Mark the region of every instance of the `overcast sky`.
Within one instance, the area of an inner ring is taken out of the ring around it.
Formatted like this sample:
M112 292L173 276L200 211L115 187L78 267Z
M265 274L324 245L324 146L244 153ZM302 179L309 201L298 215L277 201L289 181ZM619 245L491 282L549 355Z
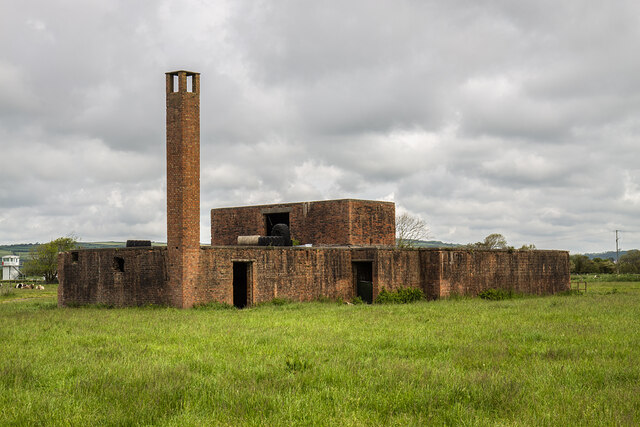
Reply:
M541 248L594 252L615 249L615 229L621 229L621 249L640 248L640 4L637 0L515 1L510 0L276 1L178 1L0 0L0 244L43 241L73 233L85 241L144 239L166 242L165 155L165 72L183 68L201 73L201 241L210 242L210 209L215 207L339 198L394 200L397 211L421 216L428 223L432 239L458 243L477 242L492 232L502 233L513 246L532 243Z

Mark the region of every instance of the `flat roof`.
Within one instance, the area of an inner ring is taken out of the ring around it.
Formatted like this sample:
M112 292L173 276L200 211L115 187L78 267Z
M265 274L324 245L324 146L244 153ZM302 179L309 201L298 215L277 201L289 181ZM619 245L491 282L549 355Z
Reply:
M320 200L310 201L288 202L274 203L270 204L248 205L235 206L212 208L211 210L237 209L242 208L262 208L279 206L283 206L298 205L306 203L317 203L340 202L345 202L350 201L363 202L383 204L395 204L395 202L388 201L372 200L363 199L347 198L339 199Z

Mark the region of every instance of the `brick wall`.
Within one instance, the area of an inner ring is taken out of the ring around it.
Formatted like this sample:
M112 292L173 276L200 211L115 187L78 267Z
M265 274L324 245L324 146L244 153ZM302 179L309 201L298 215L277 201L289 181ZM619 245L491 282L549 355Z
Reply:
M380 245L395 246L395 204L390 202L383 202L351 199L349 202L349 220L350 228L349 233L352 245Z
M421 289L428 299L438 298L439 250L407 250L390 248L386 249L372 250L370 255L375 261L374 284L374 299L383 287L390 291L405 287Z
M549 294L569 289L570 282L569 261L569 253L564 251L474 251L453 250L440 252L441 268L439 284L440 288L438 296L445 297L454 294L474 296L486 289L496 288L529 294Z
M120 248L109 249L81 250L61 253L58 257L58 274L59 278L58 301L59 306L74 304L102 304L118 306L134 306L150 304L172 305L168 284L167 257L167 248Z
M211 223L212 245L236 245L238 235L266 235L265 214L288 211L292 238L304 243L335 245L395 245L395 205L390 202L369 201L350 199L335 200L254 206L212 209L211 214Z
M271 300L275 298L282 298L299 301L310 301L321 297L351 299L353 295L353 286L351 271L351 254L349 250L337 248L286 248L270 247L262 248L226 247L222 248L203 248L200 258L201 273L197 291L199 303L215 300L233 304L233 262L247 262L251 269L249 289L249 303L254 304Z
M350 300L355 296L354 263L371 263L375 298L382 288L392 290L404 287L420 288L430 300L455 294L474 296L487 288L498 288L531 294L547 294L569 289L569 253L562 251L476 251L430 249L408 250L389 248L311 248L243 247L199 247L198 264L193 272L194 282L191 292L191 303L215 301L233 303L233 262L246 262L250 271L248 303L253 304L279 298L307 301L323 297ZM60 282L58 300L60 305L98 303L121 306L150 304L165 304L181 307L186 306L175 300L169 280L171 266L167 261L167 248L141 249L142 248L75 251L77 259L72 253L62 253L59 257L59 270ZM119 271L115 258L123 259L124 271Z

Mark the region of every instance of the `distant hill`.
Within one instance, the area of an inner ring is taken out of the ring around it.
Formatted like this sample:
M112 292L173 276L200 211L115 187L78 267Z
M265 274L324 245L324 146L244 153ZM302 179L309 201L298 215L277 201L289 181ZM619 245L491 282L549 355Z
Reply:
M0 256L11 255L17 255L21 258L21 262L27 259L31 249L35 246L39 245L41 243L27 243L23 244L0 245ZM85 249L115 248L123 248L126 246L126 242L106 241L108 242L78 242L79 247ZM166 246L166 243L162 243L152 242L152 246Z
M593 253L588 253L582 254L590 258L591 259L598 258L605 259L609 259L616 260L616 252L614 251L607 251L609 252ZM629 251L620 251L619 255L621 256L627 253Z
M0 256L11 255L19 255L22 261L27 258L32 247L37 245L37 243L27 243L23 244L0 245ZM79 242L80 248L90 249L111 248L124 248L127 242L107 241L105 242ZM428 241L420 240L415 242L417 247L430 248L457 248L465 246L465 244L449 243L433 240ZM610 251L598 253L588 253L582 254L592 259L596 258L616 260L616 251ZM166 243L158 242L152 242L152 246L166 246ZM629 251L620 251L620 256L625 254Z
M122 248L126 247L126 242L121 242L110 241L106 242L78 242L79 247L85 249L90 249L111 248Z
M466 245L451 243L447 243L439 241L431 240L433 241L429 241L417 240L419 241L414 241L416 247L431 248L454 248L464 246Z
M0 245L0 256L9 255L19 255L22 261L27 259L31 249L32 248L40 243L26 243L24 244ZM78 242L80 248L89 249L114 248L124 248L127 242L107 241L105 242ZM433 240L429 241L423 241L421 240L416 242L416 247L433 248L452 248L464 246L464 245L452 243L447 243ZM160 242L152 242L152 246L166 246L166 243Z
M30 251L30 249L36 244L15 244L11 245L0 245L0 256L11 255L18 255L21 259L26 258Z

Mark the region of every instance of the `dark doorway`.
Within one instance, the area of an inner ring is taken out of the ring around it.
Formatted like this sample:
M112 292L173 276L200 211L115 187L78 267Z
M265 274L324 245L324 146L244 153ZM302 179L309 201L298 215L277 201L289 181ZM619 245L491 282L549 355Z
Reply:
M353 262L353 271L355 282L356 292L356 296L361 298L365 302L369 304L373 303L373 270L371 261L360 261L356 262Z
M274 213L264 214L265 219L266 231L266 236L271 236L272 229L274 225L279 224L284 224L290 227L289 218L289 212L283 212L279 213Z
M233 305L238 308L243 308L247 306L248 294L249 263L245 262L233 262Z

